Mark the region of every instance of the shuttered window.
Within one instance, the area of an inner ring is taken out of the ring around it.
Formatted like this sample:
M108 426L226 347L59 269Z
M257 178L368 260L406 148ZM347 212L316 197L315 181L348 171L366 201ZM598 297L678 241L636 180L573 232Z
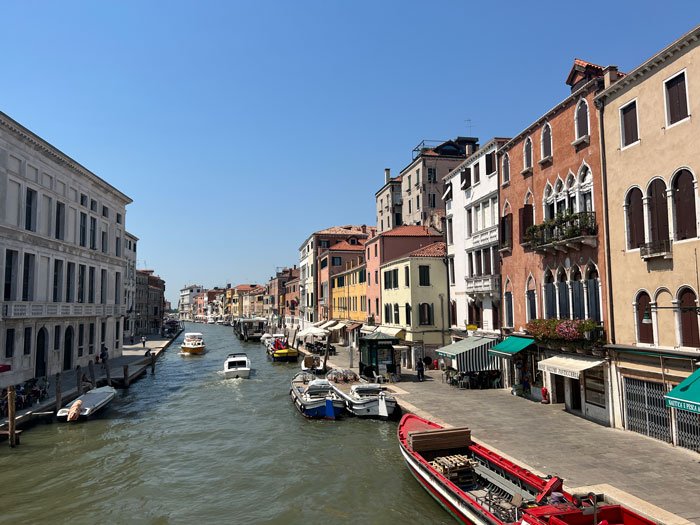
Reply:
M528 290L526 293L527 315L527 322L536 318L536 299L535 290Z
M542 158L545 159L552 156L551 128L549 124L546 124L543 129L542 134Z
M692 174L687 170L681 170L676 176L673 182L673 197L675 221L676 233L676 240L681 240L697 237L696 211L695 204L695 192Z
M643 321L645 313L649 316L651 314L649 306L650 306L650 297L645 291L639 294L637 301L637 310L636 314L639 338L639 342L649 344L653 344L653 328L651 323L646 324Z
M430 266L419 265L419 286L430 286Z
M528 228L533 225L533 205L527 203L524 207L519 210L519 223L520 243L526 242L526 233Z
M638 139L638 130L637 117L636 102L632 102L621 109L621 119L623 147L635 143Z
M529 137L525 142L524 147L523 160L525 169L532 167L532 142Z
M681 319L681 324L682 346L691 347L700 347L700 340L698 324L698 315L695 310L696 306L696 295L691 289L685 288L680 295Z
M557 284L557 289L559 312L559 319L570 319L569 298L569 293L568 286L566 281L559 281Z
M588 108L587 104L582 100L577 107L576 114L576 138L578 139L583 137L589 134L588 123Z
M480 164L477 162L473 167L473 183L476 184L480 182Z
M461 188L464 189L471 187L471 168L465 168L461 173L460 175L461 179Z
M599 283L599 278L592 278L587 280L588 318L598 322L601 322L600 302Z
M509 156L508 155L504 155L502 163L502 182L505 183L509 182L510 176Z
M673 124L687 117L688 115L686 92L685 73L681 73L665 83L666 91L668 118L668 123Z
M649 189L649 216L651 235L651 242L656 242L669 239L668 216L668 208L666 194L666 184L661 180L656 178L652 183Z
M509 213L502 217L500 226L501 230L500 232L501 236L501 247L512 247L512 214Z
M634 188L629 192L626 203L627 211L628 247L628 249L634 249L638 248L644 244L644 219L643 210L642 193L640 189Z
M545 316L547 319L556 318L556 292L554 283L549 282L544 285L545 299Z
M582 282L577 280L578 281L572 281L571 286L572 293L573 311L573 318L578 320L584 319L585 313L584 298Z
M504 294L504 298L505 318L507 327L513 327L513 309L512 292L509 291Z
M495 168L496 164L495 159L495 152L492 152L487 154L485 158L486 166L486 174L490 174L494 172L495 172Z
M487 248L483 250L483 261L484 275L491 275L491 257L490 248Z
M419 306L419 325L433 325L433 314L432 305L427 303L421 303Z

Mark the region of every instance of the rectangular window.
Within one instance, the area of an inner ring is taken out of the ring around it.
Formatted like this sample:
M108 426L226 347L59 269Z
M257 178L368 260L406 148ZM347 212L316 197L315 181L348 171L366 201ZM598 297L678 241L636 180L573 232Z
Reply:
M78 288L77 299L78 303L85 303L85 295L86 265L79 265L78 270Z
M342 262L342 261L341 257L333 256L331 262L332 266L341 266Z
M471 208L466 211L466 234L469 238L471 236L473 231L472 224L472 210Z
M436 168L432 168L428 167L427 170L428 182L436 182L437 180L437 172Z
M4 292L3 296L5 301L12 301L16 300L17 290L18 254L18 252L14 250L6 250L4 281Z
M80 197L80 202L81 206L86 207L88 206L88 198L86 194L81 194Z
M450 258L448 262L449 268L449 274L450 284L453 285L455 284L455 276L454 259Z
M88 274L88 301L86 302L93 304L95 301L95 267L89 267Z
M101 347L105 345L106 337L106 323L102 321L101 326L100 341Z
M520 240L520 244L528 242L528 230L533 224L533 205L527 204L519 209Z
M107 232L102 230L101 235L101 249L102 253L107 253L108 248L107 243Z
M668 80L665 84L667 109L667 116L669 125L673 124L688 117L688 111L685 76L684 72Z
M405 304L406 320L406 325L411 325L411 305L408 303Z
M109 216L109 209L105 206L103 204L102 209L102 216L106 218L110 217Z
M5 334L5 358L11 358L14 356L15 340L15 328L7 328Z
M95 333L95 326L94 322L89 324L88 339L88 351L89 355L94 353Z
M409 266L405 266L404 269L404 275L405 287L410 287L410 271Z
M118 257L121 257L121 237L116 237L115 255Z
M61 240L65 240L65 204L61 202L56 202L55 219L55 230L54 235L56 239Z
M375 270L374 274L375 280L375 284L378 284L378 271Z
M24 327L23 354L26 355L31 355L32 333L32 327Z
M79 234L79 242L80 246L85 247L87 246L87 215L81 211L80 215Z
M392 312L391 305L389 304L385 304L384 307L384 323L392 323Z
M446 222L447 234L447 244L453 244L453 220L450 216L450 218L448 218Z
M90 217L90 249L97 250L97 221L95 217Z
M34 300L34 288L35 266L35 256L32 254L24 254L24 264L22 285L22 301L30 301Z
M325 257L321 260L320 267L322 270L328 266L328 259L329 258Z
M394 324L400 324L399 307L397 303L395 303L393 307L393 320Z
M494 152L490 152L492 153L488 153L485 157L486 169L486 174L491 174L495 172L496 170L496 161L495 157L496 153Z
M70 262L67 264L66 283L66 291L65 295L66 299L66 302L74 302L75 298L75 263Z
M119 305L120 303L121 292L120 294L121 287L121 273L116 271L115 276L115 303L113 304Z
M504 294L504 304L506 324L507 327L513 327L513 309L512 292L509 291Z
M123 223L122 222L122 215L121 213L117 213L116 216L116 222L119 224Z
M93 199L91 199L90 206L90 210L94 212L97 212L97 201Z
M85 329L85 325L83 324L79 324L78 327L78 357L82 357L84 354L84 349Z
M599 366L585 371L584 378L584 390L586 402L600 407L605 409L606 403L604 373L603 367Z
M622 144L623 147L637 142L638 138L638 129L636 105L636 101L633 101L621 109L621 122Z
M412 201L410 200L408 200L408 212L409 214L412 213Z
M487 248L483 250L484 269L484 275L491 275L491 252L490 248Z
M416 210L420 210L420 197L418 194L416 197Z
M480 166L479 162L478 162L473 165L473 184L476 184L480 182Z
M62 302L63 280L63 261L58 259L54 261L53 289L53 302Z
M429 194L429 207L431 208L435 208L436 206L436 194L431 194L433 193Z
M432 317L433 317L432 305L427 303L421 303L419 306L419 325L432 325L433 321Z
M36 231L37 198L37 191L27 188L26 192L25 215L25 229L31 231Z
M319 247L322 248L329 248L330 246L330 241L326 240L320 240L319 243Z
M419 286L430 286L430 267L426 265L419 265Z

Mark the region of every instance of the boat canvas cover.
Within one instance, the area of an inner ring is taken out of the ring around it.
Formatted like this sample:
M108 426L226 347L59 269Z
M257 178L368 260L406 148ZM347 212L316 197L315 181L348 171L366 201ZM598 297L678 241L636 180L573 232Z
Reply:
M504 357L511 357L534 343L534 339L515 336L511 336L489 349L488 353L492 355L498 355Z
M578 379L582 371L601 365L605 360L594 359L577 356L568 356L560 355L542 360L538 362L538 370L574 379Z
M502 360L498 355L489 355L489 349L493 347L498 340L492 337L476 336L472 336L447 346L437 349L437 354L446 357L456 360L457 364L456 369L461 372L498 371L502 370Z
M700 368L671 390L665 397L665 403L666 407L676 408L682 410L695 413L700 414Z

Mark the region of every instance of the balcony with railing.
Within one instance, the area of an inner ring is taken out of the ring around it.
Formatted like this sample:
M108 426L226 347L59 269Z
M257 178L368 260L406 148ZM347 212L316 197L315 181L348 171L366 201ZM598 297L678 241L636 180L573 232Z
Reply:
M481 276L473 276L471 277L465 276L465 288L467 293L498 294L500 287L500 275L483 275Z
M481 230L473 233L471 237L472 245L474 248L498 243L498 224Z
M568 252L572 250L580 250L582 245L587 245L593 247L597 246L598 226L596 220L595 212L579 212L573 213L561 214L540 224L530 226L526 232L526 240L533 250L543 252Z
M649 259L658 257L662 257L669 260L672 256L672 241L668 239L663 239L646 243L640 246L640 255L642 259Z
M13 301L2 303L1 314L4 319L36 318L55 317L100 316L122 316L126 315L126 305L102 304L69 303Z

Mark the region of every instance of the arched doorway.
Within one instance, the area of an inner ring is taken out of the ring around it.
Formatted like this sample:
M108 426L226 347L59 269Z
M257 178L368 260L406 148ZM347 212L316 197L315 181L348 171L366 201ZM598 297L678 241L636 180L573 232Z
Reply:
M73 354L73 340L74 336L73 329L70 325L66 330L64 340L64 341L63 371L72 370Z
M43 377L47 375L47 365L46 361L48 342L48 336L46 328L41 328L37 334L36 349L35 372L35 378Z

